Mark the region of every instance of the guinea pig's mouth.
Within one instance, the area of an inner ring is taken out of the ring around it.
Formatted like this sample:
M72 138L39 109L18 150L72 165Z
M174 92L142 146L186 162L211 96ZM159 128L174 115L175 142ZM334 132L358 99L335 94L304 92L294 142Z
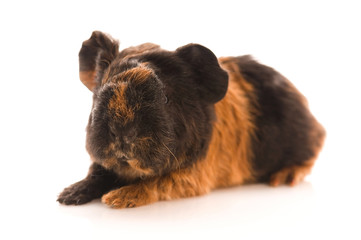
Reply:
M141 177L152 175L154 174L154 171L150 168L146 168L142 167L140 161L136 159L131 159L126 161L131 168L138 172Z
M128 160L132 160L131 159L125 156L121 156L123 157L118 157L117 159L122 162L127 162Z
M118 154L117 159L118 162L123 166L127 165L134 169L143 173L144 174L145 172L150 173L151 169L149 169L141 165L143 165L140 160L136 158L127 156L128 155L122 154Z
M107 152L114 156L119 162L125 162L134 158L130 156L133 155L128 153L128 154L123 151L117 150L113 150L113 152Z

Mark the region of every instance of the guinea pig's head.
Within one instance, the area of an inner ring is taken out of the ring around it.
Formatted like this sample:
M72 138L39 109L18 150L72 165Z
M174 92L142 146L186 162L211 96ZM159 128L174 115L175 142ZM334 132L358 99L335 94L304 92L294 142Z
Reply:
M161 175L173 170L183 168L205 157L212 134L212 124L215 119L214 110L214 104L222 99L227 91L228 81L228 74L221 69L215 56L209 49L197 44L190 44L173 51L166 51L153 44L144 44L136 47L132 47L119 52L118 43L109 36L99 32L93 32L91 38L84 42L79 54L80 72L80 79L93 93L93 104L87 129L87 149L93 161L120 174L126 175L130 171L134 177Z

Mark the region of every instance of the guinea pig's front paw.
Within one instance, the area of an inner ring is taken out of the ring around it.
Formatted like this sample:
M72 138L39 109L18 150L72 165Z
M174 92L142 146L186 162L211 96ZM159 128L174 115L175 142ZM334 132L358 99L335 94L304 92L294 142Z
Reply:
M80 205L89 202L95 198L94 194L90 191L90 184L91 183L86 180L82 180L82 181L75 183L67 188L66 187L63 191L59 196L57 200L59 203L67 205Z
M131 208L140 206L148 204L157 201L156 192L155 192L141 184L134 185L126 186L109 192L102 197L102 202L113 208Z

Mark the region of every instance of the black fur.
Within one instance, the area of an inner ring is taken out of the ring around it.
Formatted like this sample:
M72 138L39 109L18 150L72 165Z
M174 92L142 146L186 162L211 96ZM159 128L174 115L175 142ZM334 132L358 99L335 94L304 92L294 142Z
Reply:
M99 86L105 70L107 69L110 64L118 54L119 50L119 43L115 40L103 33L98 31L94 31L91 36L91 38L83 42L82 47L79 53L79 71L96 71L98 76L94 80L97 86Z
M302 166L305 161L312 159L315 153L314 149L320 137L311 138L310 132L317 131L314 118L305 105L300 103L300 96L290 90L290 83L280 74L273 69L257 62L253 60L248 56L238 58L238 64L244 78L254 86L256 99L253 99L253 103L258 110L259 114L255 115L256 136L253 139L252 143L254 156L253 163L253 168L259 181L268 181L271 174L285 167L296 165ZM320 128L318 135L324 135Z
M116 174L103 168L100 165L93 163L90 168L88 174L86 178L64 189L62 193L59 195L58 200L61 203L68 205L80 205L88 202L94 199L99 198L105 193L115 188L125 185L127 183L121 181Z

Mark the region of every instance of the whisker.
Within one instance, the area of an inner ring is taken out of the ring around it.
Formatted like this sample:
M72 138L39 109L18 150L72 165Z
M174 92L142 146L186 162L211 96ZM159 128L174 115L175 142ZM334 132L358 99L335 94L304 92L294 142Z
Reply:
M162 144L165 146L165 147L171 154L175 159L177 163L178 167L178 170L180 170L180 165L179 161L173 152L167 147L165 143Z

